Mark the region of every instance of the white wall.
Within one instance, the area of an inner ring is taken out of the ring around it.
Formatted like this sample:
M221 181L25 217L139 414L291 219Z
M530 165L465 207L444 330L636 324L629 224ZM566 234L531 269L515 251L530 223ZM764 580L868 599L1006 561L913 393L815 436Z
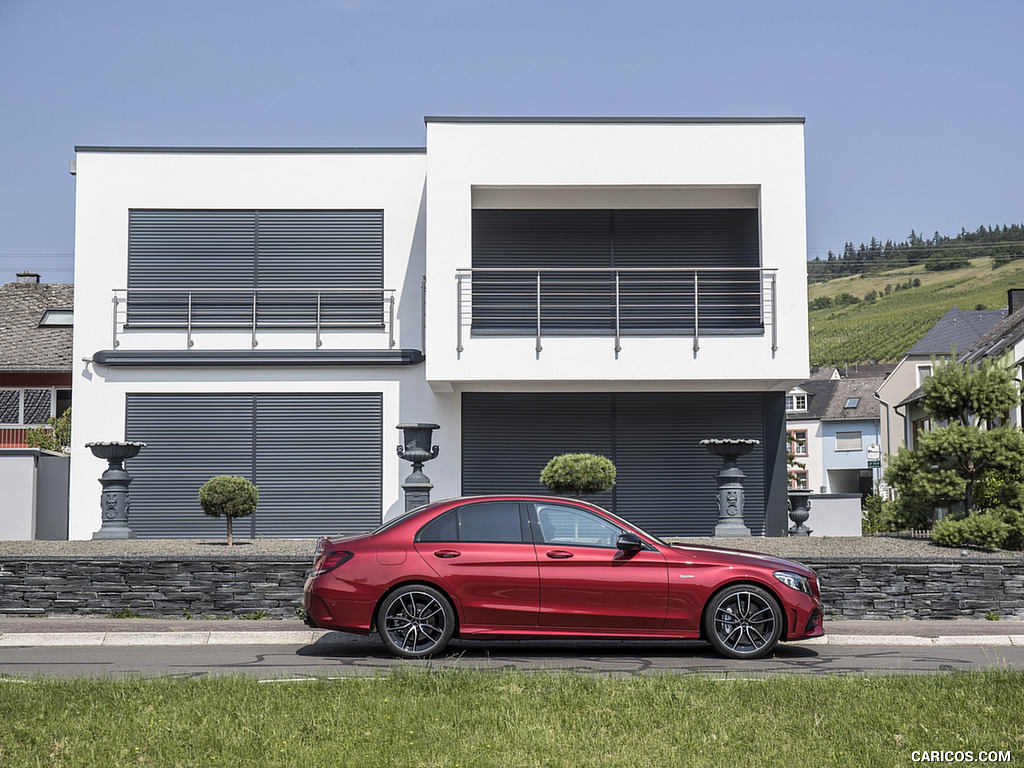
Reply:
M644 388L671 381L675 390L784 390L808 377L805 211L803 125L795 122L761 124L464 122L427 118L427 189L428 341L427 378L440 392L445 386L472 389L492 381L559 382L564 387L600 379L608 389L621 386ZM778 268L778 352L772 353L769 336L704 336L695 355L691 338L624 338L617 358L611 338L544 338L542 354L536 354L534 338L468 338L461 357L456 354L456 269L471 266L471 223L473 206L549 207L603 207L612 199L617 207L635 193L636 207L757 205L761 215L762 266Z
M404 421L433 421L443 426L434 436L442 451L425 469L435 482L434 499L457 495L461 487L458 397L434 395L424 381L423 365L407 367L365 367L141 368L107 367L82 361L97 351L112 349L111 312L113 289L126 287L128 214L130 208L375 208L384 209L385 287L397 289L397 347L418 349L422 347L421 284L425 263L424 154L258 154L238 153L210 154L79 151L77 165L75 366L71 495L69 534L72 539L88 538L101 526L97 479L107 465L83 447L86 442L125 439L125 394L136 392L380 392L383 396L384 419L383 492L385 518L405 509L399 486L411 467L394 452L401 433L393 427ZM366 347L365 338L346 339L343 348ZM387 348L386 339L376 339L377 348Z

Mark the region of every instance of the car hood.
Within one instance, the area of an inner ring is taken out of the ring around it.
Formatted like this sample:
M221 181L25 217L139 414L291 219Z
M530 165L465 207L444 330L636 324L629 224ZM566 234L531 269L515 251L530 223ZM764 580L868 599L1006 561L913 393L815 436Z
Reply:
M789 571L808 576L813 574L812 569L798 562L778 557L734 549L710 547L698 545L670 544L670 548L673 553L685 560L698 559L702 561L731 566L747 566L756 565L762 567L766 566Z

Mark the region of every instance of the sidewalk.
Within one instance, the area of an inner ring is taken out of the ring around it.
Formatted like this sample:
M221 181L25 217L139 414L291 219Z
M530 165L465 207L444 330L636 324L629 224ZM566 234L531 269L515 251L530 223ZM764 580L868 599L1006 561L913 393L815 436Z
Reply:
M171 619L45 618L0 618L0 647L140 646L269 645L304 645L314 643L332 631L310 629L299 620L193 620ZM839 621L825 621L826 636L800 642L811 645L948 646L955 645L979 645L1024 646L1024 621L1013 620Z

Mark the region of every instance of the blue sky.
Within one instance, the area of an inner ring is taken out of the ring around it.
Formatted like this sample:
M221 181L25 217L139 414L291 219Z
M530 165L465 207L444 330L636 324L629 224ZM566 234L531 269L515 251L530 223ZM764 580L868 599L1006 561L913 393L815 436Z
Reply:
M659 0L319 0L0 0L0 281L25 267L42 272L44 281L71 281L74 243L74 178L67 173L75 145L423 146L425 115L805 116L808 255L841 250L845 241L904 239L909 232L955 234L964 228L1024 221L1024 100L1020 95L1024 61L1024 4L1014 1L767 2Z

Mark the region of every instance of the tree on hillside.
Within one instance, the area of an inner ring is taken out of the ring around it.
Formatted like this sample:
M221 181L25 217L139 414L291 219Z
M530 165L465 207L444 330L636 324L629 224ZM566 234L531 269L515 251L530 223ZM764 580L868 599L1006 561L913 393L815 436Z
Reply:
M933 375L925 381L922 406L934 422L946 425L921 435L916 449L900 448L886 470L885 481L899 492L892 515L895 525L911 527L929 527L937 508L951 509L964 518L981 509L1005 508L1016 513L1024 509L1024 433L1003 422L1009 411L1020 403L1021 394L1013 374L1012 361L987 359L977 366L952 360L935 366ZM978 487L985 487L984 506L979 508Z

